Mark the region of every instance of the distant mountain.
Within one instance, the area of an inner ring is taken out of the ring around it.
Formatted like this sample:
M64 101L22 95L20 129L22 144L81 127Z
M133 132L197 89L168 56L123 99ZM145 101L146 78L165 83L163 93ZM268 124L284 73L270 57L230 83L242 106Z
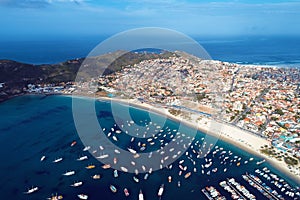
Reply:
M80 77L85 79L103 74L106 75L113 73L120 70L124 67L129 65L133 65L144 60L159 58L167 58L173 54L169 52L156 53L142 52L131 52L127 53L124 51L115 51L117 52L110 53L95 57L83 58L71 60L56 64L51 64L35 65L17 62L10 60L0 60L0 101L3 101L12 96L24 94L24 87L31 83L34 84L47 84L52 83L57 84L59 83L75 81L77 73L80 72Z

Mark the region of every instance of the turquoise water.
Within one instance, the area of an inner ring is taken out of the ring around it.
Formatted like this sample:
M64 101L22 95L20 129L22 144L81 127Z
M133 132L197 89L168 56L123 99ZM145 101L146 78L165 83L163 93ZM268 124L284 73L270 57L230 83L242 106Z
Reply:
M232 156L237 156L241 158L241 166L222 164L218 154L214 155L211 153L207 155L207 159L212 159L213 163L212 168L217 167L218 171L210 176L201 173L201 165L205 164L205 160L193 158L196 162L195 167L190 160L184 155L173 163L173 168L155 171L144 181L144 173L138 174L139 184L133 181L134 174L119 172L119 178L114 178L112 169L101 169L102 164L98 161L88 152L83 152L84 145L81 143L74 124L72 113L72 98L64 96L31 96L16 97L0 104L0 141L1 151L0 155L2 159L0 166L0 189L1 199L45 199L55 193L62 194L65 199L78 199L77 194L83 193L89 195L89 199L137 199L139 190L142 189L146 200L157 199L157 192L160 185L165 183L165 190L162 199L206 199L200 190L207 185L213 185L225 196L230 200L230 195L219 186L220 181L232 177L244 185L259 199L265 199L262 195L251 187L240 176L246 172L252 173L257 168L262 168L266 166L273 172L286 179L291 185L297 185L267 163L257 166L256 161L262 160L229 144L219 140L216 145L232 152ZM109 129L115 125L109 102L97 102L95 107L99 122L102 128ZM114 143L124 149L129 145L135 149L138 142L145 142L145 138L136 138L135 143L131 144L125 133L120 133L119 142ZM178 162L183 159L188 169L197 168L197 173L193 173L187 180L182 176L177 175L179 171ZM148 112L132 108L130 112L132 118L138 122L142 120L149 121ZM29 196L22 193L32 186L37 186L41 189ZM178 128L179 124L168 119L165 125L173 130ZM68 170L76 170L76 175L68 177L61 176ZM205 137L204 133L198 132L193 144ZM83 181L83 185L77 188L69 187L76 181ZM86 155L90 158L85 161L77 161L78 156ZM125 198L123 191L124 186L129 189L130 196ZM97 168L90 170L84 169L88 164L95 164ZM117 193L112 193L109 188L110 183L118 189ZM101 174L101 179L95 180L90 177L95 174ZM63 161L59 163L51 162L58 157L63 157ZM156 145L145 150L149 152L160 147ZM244 164L250 157L254 157L254 161ZM45 154L46 158L42 163L39 159ZM70 147L72 141L77 141L76 146ZM172 182L168 184L168 176L172 176ZM177 181L181 181L181 187L177 186ZM226 173L222 172L225 167L228 169Z

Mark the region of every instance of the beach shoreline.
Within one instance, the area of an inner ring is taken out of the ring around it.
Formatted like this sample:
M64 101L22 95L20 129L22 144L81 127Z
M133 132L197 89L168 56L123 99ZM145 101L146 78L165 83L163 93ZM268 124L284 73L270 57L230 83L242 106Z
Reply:
M109 102L113 101L121 104L144 110L160 115L163 115L172 120L198 130L206 134L208 134L245 151L267 161L270 164L289 178L295 182L300 184L300 176L293 173L289 171L287 164L283 161L279 161L274 158L268 156L264 154L260 153L260 147L265 145L269 145L270 141L238 128L227 124L222 122L218 122L211 120L204 122L197 122L190 120L184 119L181 117L172 115L166 108L162 107L158 108L146 103L142 103L135 99L124 99L104 97L94 96L93 95L87 96L88 95L56 94L47 95L39 94L26 94L17 96L33 95L54 96L62 96L74 98L86 98ZM212 122L220 128L221 128L217 134L215 129L210 129L208 128L214 125L208 124ZM247 138L247 141L244 139Z
M260 147L266 145L270 145L270 141L261 137L257 136L253 134L222 122L217 122L212 120L208 121L214 123L213 125L209 124L199 123L187 120L177 116L170 114L166 108L157 108L151 105L146 103L142 103L137 100L131 99L123 99L104 97L95 97L96 100L108 101L112 101L148 111L149 112L153 112L160 115L164 115L168 118L180 123L182 123L188 126L210 135L241 149L262 159L264 159L270 164L277 169L287 176L292 180L300 184L300 176L293 173L289 171L287 164L283 161L279 161L276 159L268 156L264 154L260 153ZM215 129L208 129L211 127L216 125L220 128L222 128L218 134ZM203 128L206 126L208 128ZM247 141L244 139L247 138Z

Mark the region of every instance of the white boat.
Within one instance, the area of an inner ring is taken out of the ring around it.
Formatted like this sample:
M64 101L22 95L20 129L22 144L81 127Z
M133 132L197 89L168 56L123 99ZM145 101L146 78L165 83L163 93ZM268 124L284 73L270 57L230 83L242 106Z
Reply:
M95 158L101 159L108 158L110 156L108 154L105 154L101 155Z
M26 194L30 194L35 192L39 190L40 189L36 186L37 187L31 187L33 188L29 189L25 192L23 193Z
M87 160L89 158L86 156L82 156L77 159L79 161Z
M143 195L142 190L140 190L139 195L139 200L144 200L144 196Z
M124 172L128 172L128 169L122 166L119 168Z
M83 199L84 200L88 199L88 195L83 194L79 194L77 195L79 199Z
M161 197L163 193L164 189L164 184L162 184L159 189L158 192L158 197Z
M54 160L53 163L57 163L62 161L64 159L62 158L58 158Z
M137 183L139 182L139 179L135 176L133 176L133 180Z
M45 160L46 156L42 156L40 160L41 162Z
M75 171L69 171L63 174L65 176L70 176L75 174Z
M84 183L81 181L77 181L79 182L76 182L69 186L75 187L78 187L82 185Z
M131 154L136 154L137 153L134 149L130 148L127 148L129 152L133 153Z
M262 160L255 163L257 164L258 165L259 165L265 162L265 159Z
M144 180L147 180L149 175L147 172L144 176Z
M118 141L117 137L116 136L112 136L112 137L114 141Z
M83 150L84 151L88 151L91 147L90 146L86 146Z

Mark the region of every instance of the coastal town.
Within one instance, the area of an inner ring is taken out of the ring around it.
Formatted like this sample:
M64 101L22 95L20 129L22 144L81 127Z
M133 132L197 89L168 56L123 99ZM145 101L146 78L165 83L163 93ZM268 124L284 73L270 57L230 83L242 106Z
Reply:
M281 161L283 159L289 165L298 165L300 157L300 127L299 68L286 68L259 66L244 66L236 64L210 60L204 60L179 52L168 58L144 60L137 64L125 66L119 71L106 75L102 75L85 82L80 81L57 84L38 85L28 84L27 93L72 94L89 95L93 94L97 97L106 97L133 100L137 102L167 109L170 114L182 117L188 120L194 117L190 114L197 114L196 123L209 118L225 123L263 138L269 141L268 147L262 147L262 152ZM287 158L279 154L289 154ZM299 167L293 170L298 171Z

